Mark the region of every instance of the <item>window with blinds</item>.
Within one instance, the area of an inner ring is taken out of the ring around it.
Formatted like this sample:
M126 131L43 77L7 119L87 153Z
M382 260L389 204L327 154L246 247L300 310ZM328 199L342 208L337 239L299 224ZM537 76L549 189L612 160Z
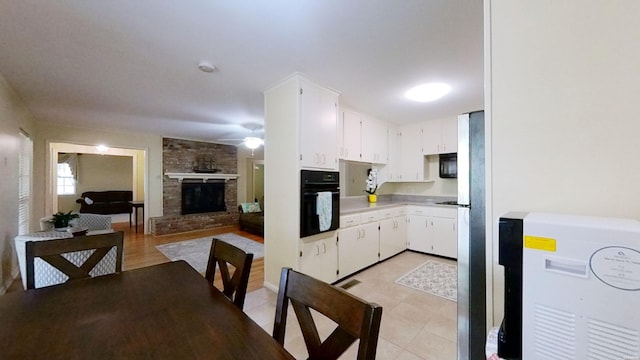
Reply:
M18 233L23 234L30 233L31 195L32 163L33 151L33 144L29 135L25 132L21 130L20 137L19 166L19 194L18 198L19 202L18 207L18 216L19 224Z

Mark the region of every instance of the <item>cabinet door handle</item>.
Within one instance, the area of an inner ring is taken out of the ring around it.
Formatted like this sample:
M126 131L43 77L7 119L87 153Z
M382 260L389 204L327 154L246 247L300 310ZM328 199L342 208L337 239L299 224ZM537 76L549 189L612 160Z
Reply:
M314 246L316 247L316 255L319 255L320 253L320 249L319 245Z
M327 254L326 253L326 244L323 242L322 246L323 244L323 253Z
M322 164L325 164L326 162L326 154L322 154Z

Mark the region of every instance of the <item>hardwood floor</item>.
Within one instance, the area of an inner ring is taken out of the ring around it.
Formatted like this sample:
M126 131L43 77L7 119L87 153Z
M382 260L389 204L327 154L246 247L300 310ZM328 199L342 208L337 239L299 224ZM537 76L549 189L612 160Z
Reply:
M161 253L155 246L157 245L171 243L203 237L213 236L225 233L233 233L264 244L264 240L262 237L238 230L238 226L229 226L211 230L196 231L185 233L161 236L144 235L142 230L139 225L139 233L135 233L135 227L129 227L129 223L113 223L114 230L124 232L123 271L169 262L170 260ZM258 289L263 287L264 277L264 258L254 259L251 270L247 292ZM10 287L7 292L22 290L21 278L17 278ZM216 283L220 277L216 276Z

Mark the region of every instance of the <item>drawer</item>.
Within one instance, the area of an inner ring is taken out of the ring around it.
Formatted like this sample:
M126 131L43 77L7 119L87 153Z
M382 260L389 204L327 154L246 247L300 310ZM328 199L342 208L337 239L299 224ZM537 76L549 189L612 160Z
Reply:
M399 206L387 209L378 211L380 216L379 219L380 220L393 218L394 217L406 215L406 206Z
M365 212L361 213L360 223L363 224L368 223L380 221L382 213L379 211L367 211L369 212Z
M423 206L410 205L408 206L407 207L407 214L416 215L422 215L426 216L429 215L431 207Z
M360 224L360 220L361 216L360 214L351 214L353 215L348 215L340 216L340 228L345 228L355 226Z
M457 207L430 207L429 209L430 215L434 217L449 218L453 219L457 218Z
M380 220L389 219L394 217L398 215L396 215L396 210L393 208L390 209L382 210L379 211L379 218Z

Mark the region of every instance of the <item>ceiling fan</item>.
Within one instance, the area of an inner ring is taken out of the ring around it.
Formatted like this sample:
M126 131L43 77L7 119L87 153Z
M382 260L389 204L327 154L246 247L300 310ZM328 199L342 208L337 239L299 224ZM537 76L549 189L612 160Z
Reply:
M222 139L218 139L218 141L224 141L222 142L233 141L241 141L237 146L244 144L247 148L251 149L253 155L254 150L265 144L264 143L264 140L261 138L254 135L254 132L260 128L261 126L257 124L246 124L241 126L245 128L251 130L251 135L243 138L242 139L238 138L233 139L231 138Z

